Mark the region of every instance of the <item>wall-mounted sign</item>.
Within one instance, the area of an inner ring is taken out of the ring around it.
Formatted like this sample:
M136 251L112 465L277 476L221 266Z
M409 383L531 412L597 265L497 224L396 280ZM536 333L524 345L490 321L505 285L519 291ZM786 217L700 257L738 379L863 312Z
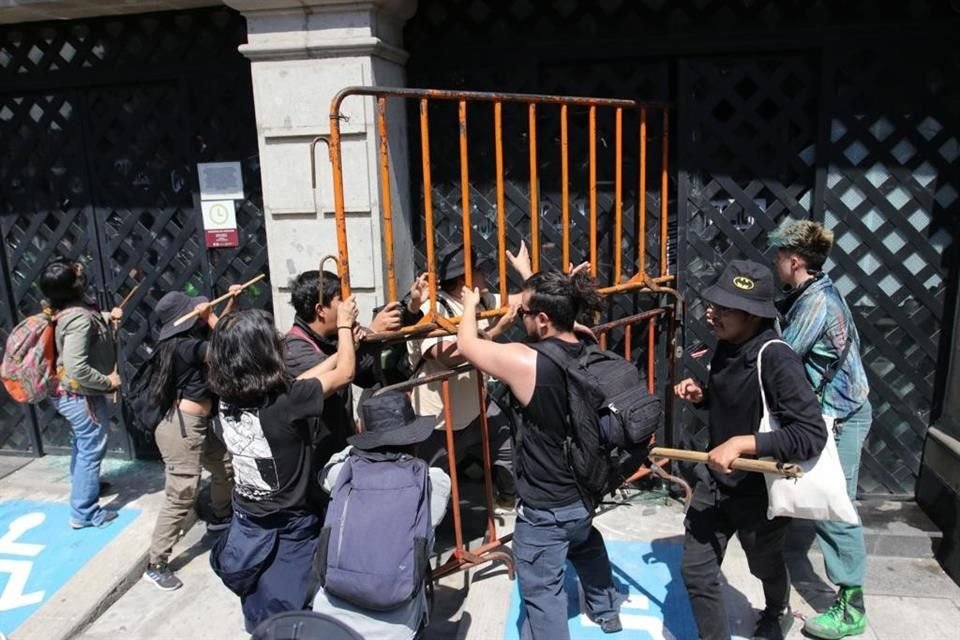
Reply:
M239 238L235 204L233 200L209 200L201 202L206 244L207 248L237 247L239 243Z
M244 195L242 171L240 162L216 162L212 163L197 163L201 200L244 200Z

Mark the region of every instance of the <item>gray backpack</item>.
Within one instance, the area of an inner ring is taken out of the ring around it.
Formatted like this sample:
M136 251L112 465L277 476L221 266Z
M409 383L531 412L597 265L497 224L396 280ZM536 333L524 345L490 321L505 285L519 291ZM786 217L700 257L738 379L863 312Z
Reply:
M362 609L388 611L401 607L417 595L424 586L429 575L429 554L434 540L430 516L430 484L427 462L409 455L378 453L353 449L341 469L331 496L314 560L314 569L325 591Z

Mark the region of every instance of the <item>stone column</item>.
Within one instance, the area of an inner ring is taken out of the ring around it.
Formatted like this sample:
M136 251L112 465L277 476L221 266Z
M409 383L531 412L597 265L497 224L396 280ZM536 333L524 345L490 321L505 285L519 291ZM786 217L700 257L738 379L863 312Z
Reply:
M226 4L243 13L248 23L248 43L239 49L250 60L257 120L262 182L274 310L278 328L285 330L292 322L288 282L300 272L318 268L323 256L337 254L331 167L327 147L321 143L316 148L316 190L311 187L310 143L314 136L328 134L330 100L344 87L356 85L405 86L404 65L408 55L402 48L402 25L416 10L416 0L372 0L348 3L342 0L225 0ZM359 302L362 323L370 322L372 308L384 301L386 287L382 243L376 106L372 98L350 97L343 103L342 140L345 207L347 213L351 284ZM391 108L389 129L392 197L399 287L407 287L413 278L413 254L410 230L411 209L408 183L406 130L403 106Z

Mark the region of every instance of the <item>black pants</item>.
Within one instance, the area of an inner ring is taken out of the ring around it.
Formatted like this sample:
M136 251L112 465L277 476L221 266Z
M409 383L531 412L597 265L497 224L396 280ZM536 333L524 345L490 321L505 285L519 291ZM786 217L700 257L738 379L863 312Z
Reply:
M682 574L702 640L730 640L730 630L721 592L720 569L729 540L736 533L745 552L751 573L762 582L767 610L779 611L789 603L789 576L783 553L788 518L778 518L771 521L766 518L767 500L765 494L740 496L721 492L714 488L712 482L701 482L696 487L692 503L686 517Z

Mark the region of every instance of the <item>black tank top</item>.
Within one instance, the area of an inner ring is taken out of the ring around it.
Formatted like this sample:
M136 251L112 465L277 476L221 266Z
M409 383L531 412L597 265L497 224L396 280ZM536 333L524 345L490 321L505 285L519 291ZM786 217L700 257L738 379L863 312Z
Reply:
M537 358L535 388L528 406L519 409L523 419L519 427L519 447L517 451L517 491L522 502L536 508L552 508L568 505L581 499L574 475L566 461L564 447L568 409L568 395L563 371L548 358L538 354ZM579 343L570 343L554 338L547 338L562 346L572 356L577 356L583 348Z

